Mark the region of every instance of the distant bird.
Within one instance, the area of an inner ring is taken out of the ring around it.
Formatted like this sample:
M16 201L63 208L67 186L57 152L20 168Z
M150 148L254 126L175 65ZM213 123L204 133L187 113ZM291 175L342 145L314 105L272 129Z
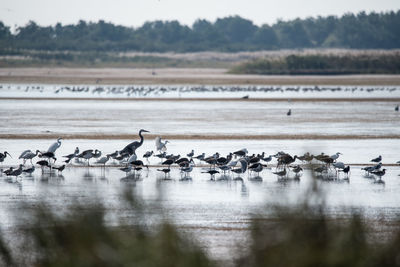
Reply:
M382 157L380 154L379 157L372 159L371 162L377 162L375 163L381 162L382 158Z
M163 143L161 139L161 137L156 137L155 142L156 146L156 150L160 152L160 153L163 152L167 151L167 147L166 146L168 142L169 144L169 141L167 140Z
M55 163L56 159L57 160L54 153L52 152L43 152L45 153L40 153L39 156L41 158L47 158L50 164L50 159L53 159Z
M90 159L93 158L96 153L98 153L98 151L96 148L94 153L93 154L93 149L88 149L90 150L86 150L81 153L76 157L81 158L82 158L86 160L89 167L90 163Z
M169 159L165 160L163 163L162 161L162 165L168 165L168 168L170 168L170 166L176 161L173 159Z
M146 132L150 132L149 131L142 129L139 132L140 141L135 141L131 143L126 146L120 151L118 152L121 154L126 154L130 155L134 154L139 147L142 146L143 142L144 142L144 138L142 134L142 133Z
M56 150L61 146L61 142L62 138L58 138L56 142L51 145L48 149L47 152L50 152L55 153Z
M290 108L288 112L287 111L287 116L291 116L292 113Z
M11 167L8 169L3 171L3 173L7 175L8 176L13 172L14 168L12 167Z
M193 157L201 161L205 159L205 153L202 153L202 154L195 157Z
M395 108L395 112L396 110L398 113L399 109L399 105L398 104Z
M128 158L127 163L128 164L132 163L132 162L137 160L137 156L135 153L133 154Z
M48 161L44 160L42 160L35 163L39 165L40 165L42 170L42 174L44 170L44 167L49 167L49 165Z
M180 169L183 174L184 172L185 177L187 177L187 175L191 172L192 172L194 166L195 165L191 164L187 167L184 167Z

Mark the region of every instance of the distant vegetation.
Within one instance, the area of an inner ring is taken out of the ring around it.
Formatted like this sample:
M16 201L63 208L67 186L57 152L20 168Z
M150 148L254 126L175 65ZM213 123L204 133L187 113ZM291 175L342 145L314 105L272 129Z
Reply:
M337 74L400 74L400 53L394 53L392 54L380 54L340 55L290 55L283 58L266 58L254 60L249 62L237 65L230 70L231 73L244 74L294 74L298 75L305 74L322 74L326 75Z
M387 49L400 48L400 11L383 13L372 13L346 14L341 17L332 16L280 21L272 25L257 26L252 21L236 16L221 18L213 22L205 20L197 20L191 27L181 24L177 21L160 21L146 22L140 27L134 28L115 25L101 20L97 22L80 21L74 25L63 25L58 23L54 26L40 26L32 21L24 26L18 27L15 33L11 33L10 28L0 21L0 48L2 54L20 54L25 50L56 51L95 51L100 52L125 51L160 52L172 51L176 52L217 51L227 52L284 49L321 48ZM64 60L69 60L69 55L59 55Z

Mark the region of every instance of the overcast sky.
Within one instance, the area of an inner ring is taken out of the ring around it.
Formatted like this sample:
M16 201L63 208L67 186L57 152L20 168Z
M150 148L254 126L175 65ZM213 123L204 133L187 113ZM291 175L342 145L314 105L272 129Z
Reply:
M145 21L162 20L177 20L186 25L191 25L196 19L200 18L213 21L217 18L225 17L231 15L238 15L251 20L258 25L265 23L272 24L279 19L287 20L299 17L304 18L311 16L341 15L348 12L357 13L361 11L369 12L395 11L400 10L400 0L273 0L153 0L0 0L0 20L9 26L24 26L30 19L43 26L56 24L58 22L65 24L77 23L80 19L88 21L97 21L101 19L110 22L127 26L141 26Z

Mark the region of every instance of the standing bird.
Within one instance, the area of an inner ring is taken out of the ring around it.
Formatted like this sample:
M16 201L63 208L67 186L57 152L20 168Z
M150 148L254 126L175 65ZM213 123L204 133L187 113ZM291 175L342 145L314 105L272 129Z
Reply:
M288 113L287 111L287 116L291 116L291 112L292 114L291 109L289 109Z
M152 156L154 152L152 151L147 151L143 156L144 159L145 157L148 163L149 161L149 157L151 157Z
M20 156L19 159L23 159L23 164L25 164L26 160L30 160L31 164L32 165L33 165L32 160L33 158L37 156L40 152L39 150L36 150L36 153L34 153L30 150L28 150L24 151Z
M339 152L337 152L337 153L330 156L330 158L334 160L335 161L340 157L338 156L343 154Z
M395 108L395 112L396 110L398 113L399 109L399 105L398 104Z
M54 152L61 146L61 142L62 138L58 138L57 141L58 142L56 142L51 145L47 151L48 152L56 153Z
M211 180L214 180L215 176L215 174L219 173L220 172L214 169L211 169L205 172L203 172L201 173L206 173L210 174L211 178Z
M35 170L35 166L32 165L30 168L22 170L24 171L22 172L28 173L30 176Z
M380 154L379 157L372 159L371 162L377 162L375 163L381 162L382 158L382 157Z
M66 166L65 164L63 165L58 167L54 167L52 168L58 170L58 173L62 172L64 170Z
M163 143L161 139L161 137L156 137L155 142L157 151L161 152L159 153L167 151L167 149L166 144L170 142L167 140Z
M121 154L128 154L130 155L135 154L137 148L138 148L143 145L144 138L142 134L144 132L149 132L149 131L142 129L139 132L140 141L135 141L131 143L126 146L120 151L118 152Z
M106 164L110 157L110 155L105 155L107 156L103 157L96 161L97 164L103 164L103 168L105 168L105 164Z
M20 164L18 169L15 170L10 173L10 176L15 176L16 178L20 175L22 174L23 168L23 164Z
M7 156L7 155L11 157L12 158L10 154L6 151L3 152L5 153L0 153L0 163L4 162L4 161Z
M74 152L74 153L66 155L67 156L62 156L68 159L64 161L64 162L68 164L73 158L77 157L77 156L79 153L79 149L77 146Z
M187 154L188 157L191 158L194 156L194 150L192 149L190 153Z

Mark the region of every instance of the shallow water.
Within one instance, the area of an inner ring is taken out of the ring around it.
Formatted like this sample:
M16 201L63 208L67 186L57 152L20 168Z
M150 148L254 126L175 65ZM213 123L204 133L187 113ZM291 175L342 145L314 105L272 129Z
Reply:
M136 136L139 128L146 129L157 135L210 136L233 135L239 136L272 135L277 136L282 135L331 136L376 136L399 135L400 131L400 113L394 111L395 103L382 101L370 102L286 102L208 101L123 101L119 100L109 101L79 100L8 100L0 99L0 125L0 134L16 134L24 136L54 134L73 136L78 135L82 136L107 135L131 135ZM293 110L291 116L285 115L289 109Z
M340 179L317 181L325 197L328 213L333 217L346 217L355 212L362 212L370 222L394 221L400 213L400 166L394 166L399 159L400 135L399 113L394 111L395 102L387 101L355 102L349 101L267 101L188 101L170 100L124 101L120 100L106 101L82 99L76 100L0 99L0 136L15 135L23 139L0 139L0 151L8 150L13 158L7 157L0 168L21 163L18 157L23 150L46 150L56 140L45 137L50 134L54 136L68 136L56 153L57 165L61 164L62 156L73 152L76 146L82 151L88 149L99 149L105 154L120 150L127 144L136 139L139 128L150 129L152 136L193 136L187 140L172 139L168 146L168 153L185 155L194 149L196 155L203 153L210 156L217 151L223 155L246 147L251 155L264 152L268 155L283 151L301 156L306 151L316 154L323 152L330 155L341 151L339 160L351 165L351 177L347 182L341 174ZM103 202L108 212L107 223L114 224L117 216L129 216L121 203L121 191L128 187L151 207L146 213L144 221L147 225L157 224L165 218L172 220L179 230L193 235L215 259L229 260L234 249L246 249L251 218L256 216L268 219L273 216L274 206L278 204L293 206L305 199L312 179L310 170L305 170L300 178L280 179L272 173L277 162L273 161L261 174L262 180L249 179L247 174L242 176L242 181L234 181L235 175L223 180L219 174L214 181L198 167L191 174L191 180L182 181L178 168L173 168L170 180L164 180L164 175L153 168L142 171L139 180L125 179L125 174L113 165L106 168L77 166L66 168L62 174L42 175L40 169L35 170L34 176L9 179L4 176L0 177L0 227L11 233L15 226L29 223L13 215L23 201L32 205L44 199L59 211L76 201L83 203ZM379 183L375 177L366 177L360 167L370 165L370 160L382 154L387 173ZM145 143L136 151L140 159L146 151L155 150L154 140L145 134ZM374 97L396 97L399 90L377 90L367 93ZM14 88L8 91L0 90L0 97L7 97L4 92L19 97L33 93ZM294 92L287 90L271 96L293 97ZM132 136L132 139L109 139L107 135ZM328 97L342 97L346 91L328 93ZM243 139L221 140L218 136L239 136ZM356 90L354 97L362 97L365 91ZM160 164L157 158L151 158L149 164ZM286 116L287 109L292 109L292 116ZM43 96L43 92L35 92L35 97ZM333 140L330 136L348 136ZM321 140L313 140L313 136L322 136ZM208 136L211 140L199 140L204 136ZM251 136L266 136L256 140ZM290 138L298 135L305 139ZM50 93L55 94L53 88L49 87ZM236 96L248 91L238 91ZM321 96L314 92L313 97ZM270 135L278 138L269 139Z

